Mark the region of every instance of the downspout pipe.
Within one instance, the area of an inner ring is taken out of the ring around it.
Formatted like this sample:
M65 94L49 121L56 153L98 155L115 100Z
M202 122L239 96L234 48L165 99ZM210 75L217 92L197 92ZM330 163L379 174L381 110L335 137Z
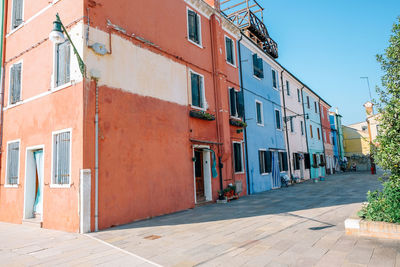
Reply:
M324 127L322 122L321 105L321 99L319 99L319 113L321 128L322 141L323 147L324 156L325 166L325 176L326 174L327 167L326 166L327 162L326 157L326 152L324 136ZM323 106L322 108L322 113L323 111Z
M1 1L2 9L1 20L3 24L2 23L1 34L2 41L1 48L1 58L2 56L1 63L1 92L0 113L1 111L0 120L0 169L1 167L3 146L3 142L4 114L3 107L4 109L4 103L5 81L5 50L6 52L5 46L6 44L5 31L7 23L7 19L6 19L8 7L8 1L2 0Z
M288 130L288 124L286 111L285 94L284 89L283 76L284 70L282 70L281 73L282 94L283 100L283 106L285 122L286 129L285 130L287 142L288 159L289 175L290 179L292 179L292 171L291 156L289 139Z
M98 80L94 78L95 88L95 232L99 231L98 221L99 213L99 208L98 210L99 204L99 195L98 191L99 185L98 179L99 181L99 97Z
M247 193L249 196L251 193L250 187L253 185L250 185L250 173L249 168L248 151L247 132L247 127L244 127L244 131L245 149L246 171ZM239 40L238 41L238 54L239 66L240 84L243 95L244 97L243 72L242 67L241 46L241 42L243 38L243 37L242 33L241 36ZM245 106L244 104L243 119L246 124Z
M307 128L306 117L305 109L304 105L305 105L304 101L304 97L303 93L304 85L301 90L302 104L303 109L304 125L304 131L306 136L306 140L307 150L309 156L310 157L310 150L308 140ZM309 171L310 179L312 178L311 173L311 167L310 165ZM311 163L311 160L309 157L309 159Z

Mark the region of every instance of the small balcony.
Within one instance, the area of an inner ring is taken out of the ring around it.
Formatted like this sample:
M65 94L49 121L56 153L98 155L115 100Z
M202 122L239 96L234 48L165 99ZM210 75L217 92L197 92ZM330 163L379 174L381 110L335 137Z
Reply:
M267 29L263 21L263 12L264 8L255 0L225 0L220 3L221 12L225 16L241 29L245 34L267 53L274 58L278 58L278 47L276 42L270 37Z

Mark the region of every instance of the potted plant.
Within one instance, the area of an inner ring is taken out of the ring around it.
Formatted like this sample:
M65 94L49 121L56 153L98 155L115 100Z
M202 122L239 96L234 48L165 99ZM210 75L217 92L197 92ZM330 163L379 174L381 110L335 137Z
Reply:
M215 116L212 114L208 113L204 111L198 110L190 110L189 114L191 117L205 120L209 121L213 121L215 120Z
M240 127L244 128L247 127L247 123L244 122L240 120L230 119L230 124L233 126Z

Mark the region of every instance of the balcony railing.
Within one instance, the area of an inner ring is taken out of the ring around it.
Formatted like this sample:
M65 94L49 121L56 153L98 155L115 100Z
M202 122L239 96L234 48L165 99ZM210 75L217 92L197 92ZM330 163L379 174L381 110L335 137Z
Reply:
M277 43L270 37L267 29L263 21L263 7L255 0L226 0L221 2L221 12L230 20L236 25L251 39L267 53L276 59L278 56L278 50Z

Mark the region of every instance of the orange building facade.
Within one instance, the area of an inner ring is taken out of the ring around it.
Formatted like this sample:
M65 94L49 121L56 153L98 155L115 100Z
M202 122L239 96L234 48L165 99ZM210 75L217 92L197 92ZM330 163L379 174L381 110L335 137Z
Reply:
M7 0L6 10L3 88L0 206L0 220L15 223L32 220L39 221L43 227L73 232L92 231L190 208L194 208L196 204L215 201L218 197L218 191L233 183L242 196L246 194L245 159L240 115L233 120L230 116L230 92L234 91L240 95L237 47L240 31L220 14L212 1L184 0L163 1L153 0L138 3L128 0L121 0L117 3L104 0L45 1ZM85 65L86 73L82 75L72 46L68 41L55 45L48 38L56 13L58 13ZM14 7L22 3L23 13Z

